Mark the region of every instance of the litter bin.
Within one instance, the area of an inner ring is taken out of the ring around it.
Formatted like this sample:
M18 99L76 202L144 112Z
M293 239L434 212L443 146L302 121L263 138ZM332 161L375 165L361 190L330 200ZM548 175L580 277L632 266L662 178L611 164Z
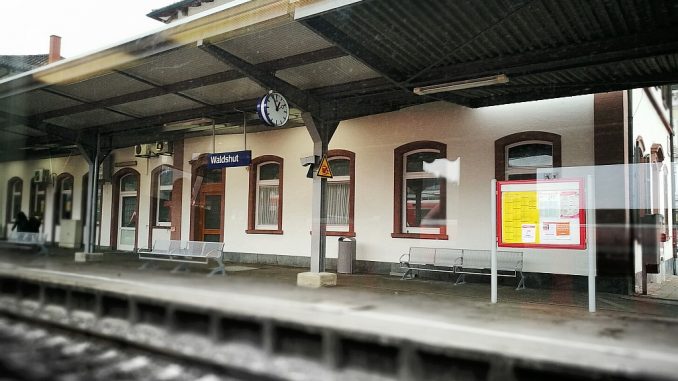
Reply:
M353 263L356 257L356 240L353 238L344 237L340 237L338 241L338 248L337 271L338 273L351 274L353 269Z

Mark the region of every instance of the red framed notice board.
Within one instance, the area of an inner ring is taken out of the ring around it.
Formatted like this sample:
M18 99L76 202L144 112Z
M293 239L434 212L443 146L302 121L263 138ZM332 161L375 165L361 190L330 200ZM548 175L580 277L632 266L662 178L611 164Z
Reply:
M530 180L498 181L496 190L497 204L497 243L500 247L571 249L581 250L586 248L586 213L584 187L583 179L558 179L556 180Z

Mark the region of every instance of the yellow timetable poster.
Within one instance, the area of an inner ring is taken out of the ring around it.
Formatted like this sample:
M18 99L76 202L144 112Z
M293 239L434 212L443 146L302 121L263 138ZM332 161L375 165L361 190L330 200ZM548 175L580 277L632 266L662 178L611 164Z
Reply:
M577 180L549 180L533 182L529 181L507 181L498 183L500 199L498 205L500 209L498 227L500 231L499 246L581 248L585 246L584 240L585 220L582 210L583 190L582 182Z
M504 193L502 201L502 225L503 241L506 243L532 243L539 242L539 235L537 227L539 223L539 212L537 208L537 191L524 191L522 192L510 192Z

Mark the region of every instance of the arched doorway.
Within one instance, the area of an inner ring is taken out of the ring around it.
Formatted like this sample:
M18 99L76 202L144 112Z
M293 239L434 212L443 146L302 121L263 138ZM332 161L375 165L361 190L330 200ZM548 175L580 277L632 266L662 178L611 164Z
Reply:
M130 168L124 168L116 173L113 177L113 195L111 209L111 247L117 250L126 251L134 251L137 247L139 202L139 183L140 177L138 172Z
M223 240L225 179L225 169L208 169L207 164L207 155L201 155L198 159L191 162L192 166L191 223L191 239L199 241L222 242Z
M56 177L56 182L54 202L53 222L52 227L52 242L58 242L60 235L60 226L62 220L68 220L72 219L74 184L74 177L68 173L63 173Z

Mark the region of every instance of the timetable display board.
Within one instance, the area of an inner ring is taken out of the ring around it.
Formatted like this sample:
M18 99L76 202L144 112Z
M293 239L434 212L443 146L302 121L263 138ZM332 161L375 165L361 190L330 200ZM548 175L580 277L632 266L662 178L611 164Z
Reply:
M586 213L583 181L579 179L560 179L556 180L522 180L497 182L497 230L498 246L503 247L573 249L581 250L586 248Z

